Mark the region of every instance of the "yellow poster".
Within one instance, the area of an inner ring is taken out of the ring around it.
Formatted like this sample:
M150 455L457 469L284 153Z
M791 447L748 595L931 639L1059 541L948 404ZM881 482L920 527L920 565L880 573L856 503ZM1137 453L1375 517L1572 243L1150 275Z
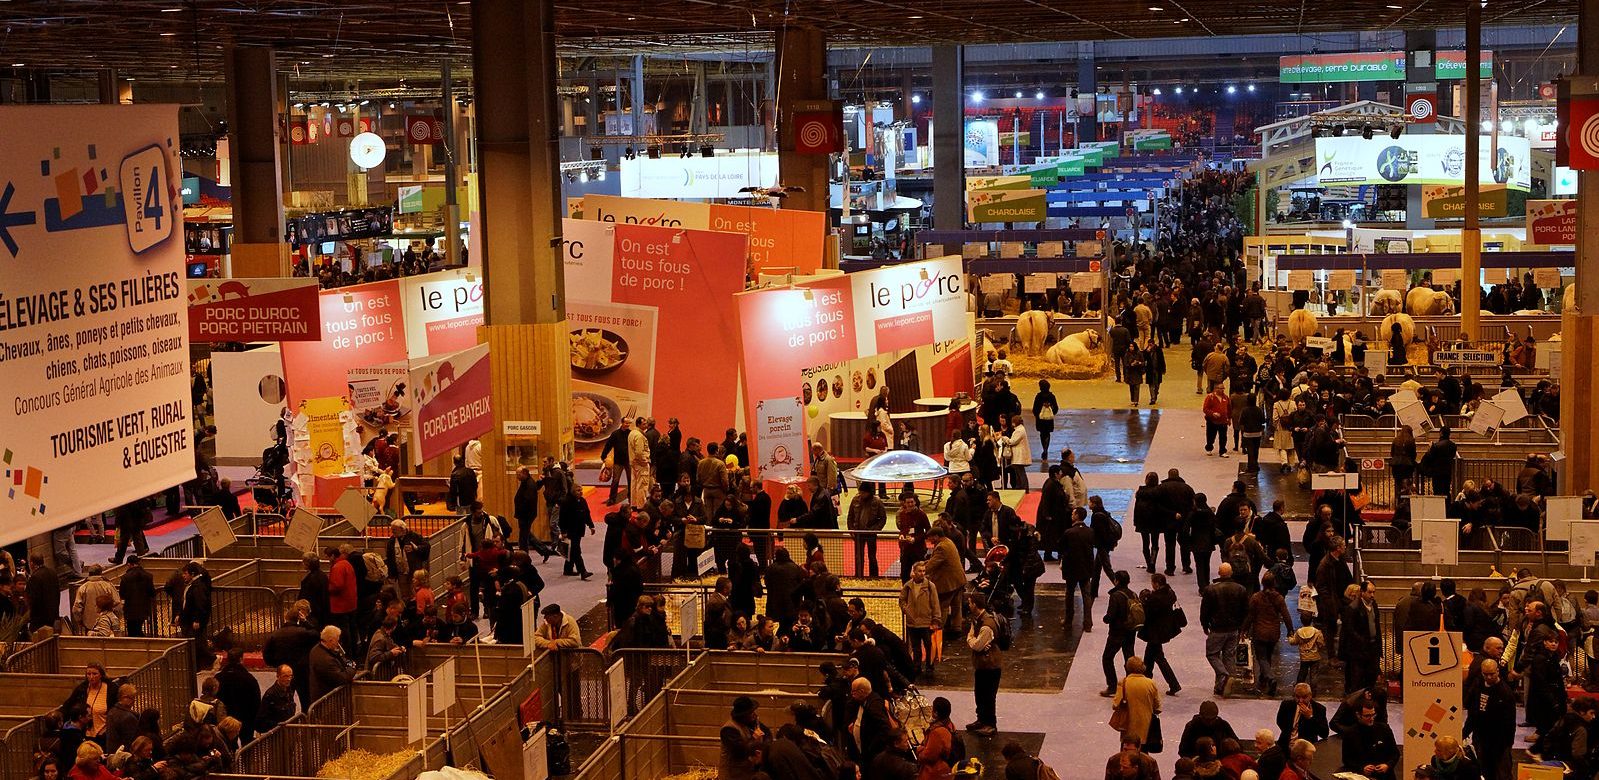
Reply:
M341 416L347 407L346 399L342 397L309 398L301 404L301 410L306 416L313 475L318 476L329 476L344 473L345 448L344 426Z

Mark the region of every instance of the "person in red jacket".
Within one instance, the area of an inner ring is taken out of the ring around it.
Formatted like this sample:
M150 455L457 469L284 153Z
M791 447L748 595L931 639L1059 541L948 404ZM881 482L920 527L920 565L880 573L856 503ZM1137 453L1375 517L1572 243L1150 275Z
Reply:
M1230 399L1221 382L1211 384L1211 392L1203 399L1202 408L1206 425L1206 442L1205 449L1207 456L1212 454L1213 441L1219 452L1220 457L1229 457L1227 450L1227 429L1231 419L1231 408Z
M329 611L333 624L341 629L343 641L347 652L353 652L354 642L356 638L354 619L358 606L358 595L356 577L353 566L340 552L338 548L328 547L325 553L329 563Z

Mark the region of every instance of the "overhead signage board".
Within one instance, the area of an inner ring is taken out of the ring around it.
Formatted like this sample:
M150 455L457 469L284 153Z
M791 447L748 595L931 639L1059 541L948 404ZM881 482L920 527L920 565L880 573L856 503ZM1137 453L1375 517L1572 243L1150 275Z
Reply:
M1431 219L1463 218L1465 211L1464 185L1427 185L1422 188L1424 216ZM1482 185L1479 192L1479 217L1502 217L1508 213L1508 189L1504 184Z
M152 104L132 106L0 105L6 140L0 147L0 376L4 377L5 402L0 407L0 473L6 488L0 495L0 545L57 529L195 478L188 311L180 188L178 107Z
M393 235L393 207L383 206L314 214L288 219L287 225L291 246L297 247L327 242L379 237Z
M719 154L709 158L698 155L687 156L639 157L620 161L620 192L623 197L656 198L730 199L747 195L746 188L770 189L778 184L778 155L774 152Z
M194 342L314 341L321 339L320 322L319 286L316 278L272 278L266 279L188 280L189 338Z
M980 190L967 192L968 221L975 223L1042 222L1047 215L1046 190L1022 189L1018 190Z
M1402 135L1398 140L1384 136L1368 140L1358 136L1316 138L1317 179L1320 185L1392 184L1463 185L1465 165L1464 137L1457 135ZM1520 191L1528 191L1531 185L1530 147L1526 138L1499 136L1497 151L1490 137L1483 136L1479 144L1479 184L1501 184Z
M1403 81L1406 77L1406 56L1404 52L1353 52L1343 53L1283 56L1279 58L1280 82L1288 84L1303 83L1326 83L1380 81ZM1462 51L1438 51L1434 59L1434 78L1441 81L1464 79L1466 74L1466 53ZM1493 70L1493 52L1483 50L1479 71L1484 78L1491 78Z
M1433 362L1439 366L1470 366L1495 365L1500 362L1500 354L1494 351L1484 350L1438 350L1433 353Z
M1526 203L1527 215L1526 237L1530 242L1542 245L1568 245L1575 244L1577 235L1577 200L1530 200Z

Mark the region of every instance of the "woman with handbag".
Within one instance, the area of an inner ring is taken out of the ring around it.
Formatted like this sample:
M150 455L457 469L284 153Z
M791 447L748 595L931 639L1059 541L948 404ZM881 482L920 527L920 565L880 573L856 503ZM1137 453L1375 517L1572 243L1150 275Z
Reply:
M1146 752L1160 752L1159 736L1158 715L1161 709L1161 695L1153 680L1146 675L1144 660L1135 655L1125 662L1126 675L1119 684L1112 700L1113 708L1110 725L1129 739L1136 738Z

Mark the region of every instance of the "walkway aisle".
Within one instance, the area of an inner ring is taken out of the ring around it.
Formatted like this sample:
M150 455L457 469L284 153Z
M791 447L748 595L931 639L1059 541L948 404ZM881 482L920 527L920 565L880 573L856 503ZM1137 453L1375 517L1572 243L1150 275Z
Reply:
M1001 732L1046 732L1041 757L1064 777L1096 777L1108 758L1119 749L1118 735L1107 726L1111 700L1097 696L1105 684L1099 659L1106 637L1105 627L1097 622L1104 612L1103 599L1095 604L1096 630L1083 637L1062 691L1057 694L1002 693L997 704ZM1199 599L1194 575L1182 575L1180 565L1171 583L1191 625L1165 649L1184 689L1175 697L1163 696L1169 683L1157 674L1156 681L1163 693L1162 727L1168 749L1157 757L1164 775L1171 774L1178 739L1186 722L1197 713L1200 702L1212 698L1213 674L1204 657L1204 636L1198 625ZM1224 459L1203 455L1203 420L1198 410L1162 409L1144 469L1164 476L1168 468L1179 468L1188 484L1209 496L1213 504L1229 491L1239 461L1236 457ZM1273 728L1277 701L1239 698L1220 701L1221 713L1246 742L1259 727ZM1150 587L1149 574L1143 568L1139 537L1132 531L1130 511L1117 517L1126 524L1123 539L1113 557L1115 567L1129 571L1135 592ZM961 680L962 690L928 689L923 693L948 697L954 706L957 724L969 722L973 707L969 681ZM1059 568L1052 564L1043 581L1059 582ZM1080 458L1095 448L1089 441L1077 448ZM1118 679L1122 674L1120 655L1115 663ZM1135 653L1142 654L1143 642L1135 644ZM1060 630L1056 625L1029 630ZM1101 593L1109 586L1102 582Z

